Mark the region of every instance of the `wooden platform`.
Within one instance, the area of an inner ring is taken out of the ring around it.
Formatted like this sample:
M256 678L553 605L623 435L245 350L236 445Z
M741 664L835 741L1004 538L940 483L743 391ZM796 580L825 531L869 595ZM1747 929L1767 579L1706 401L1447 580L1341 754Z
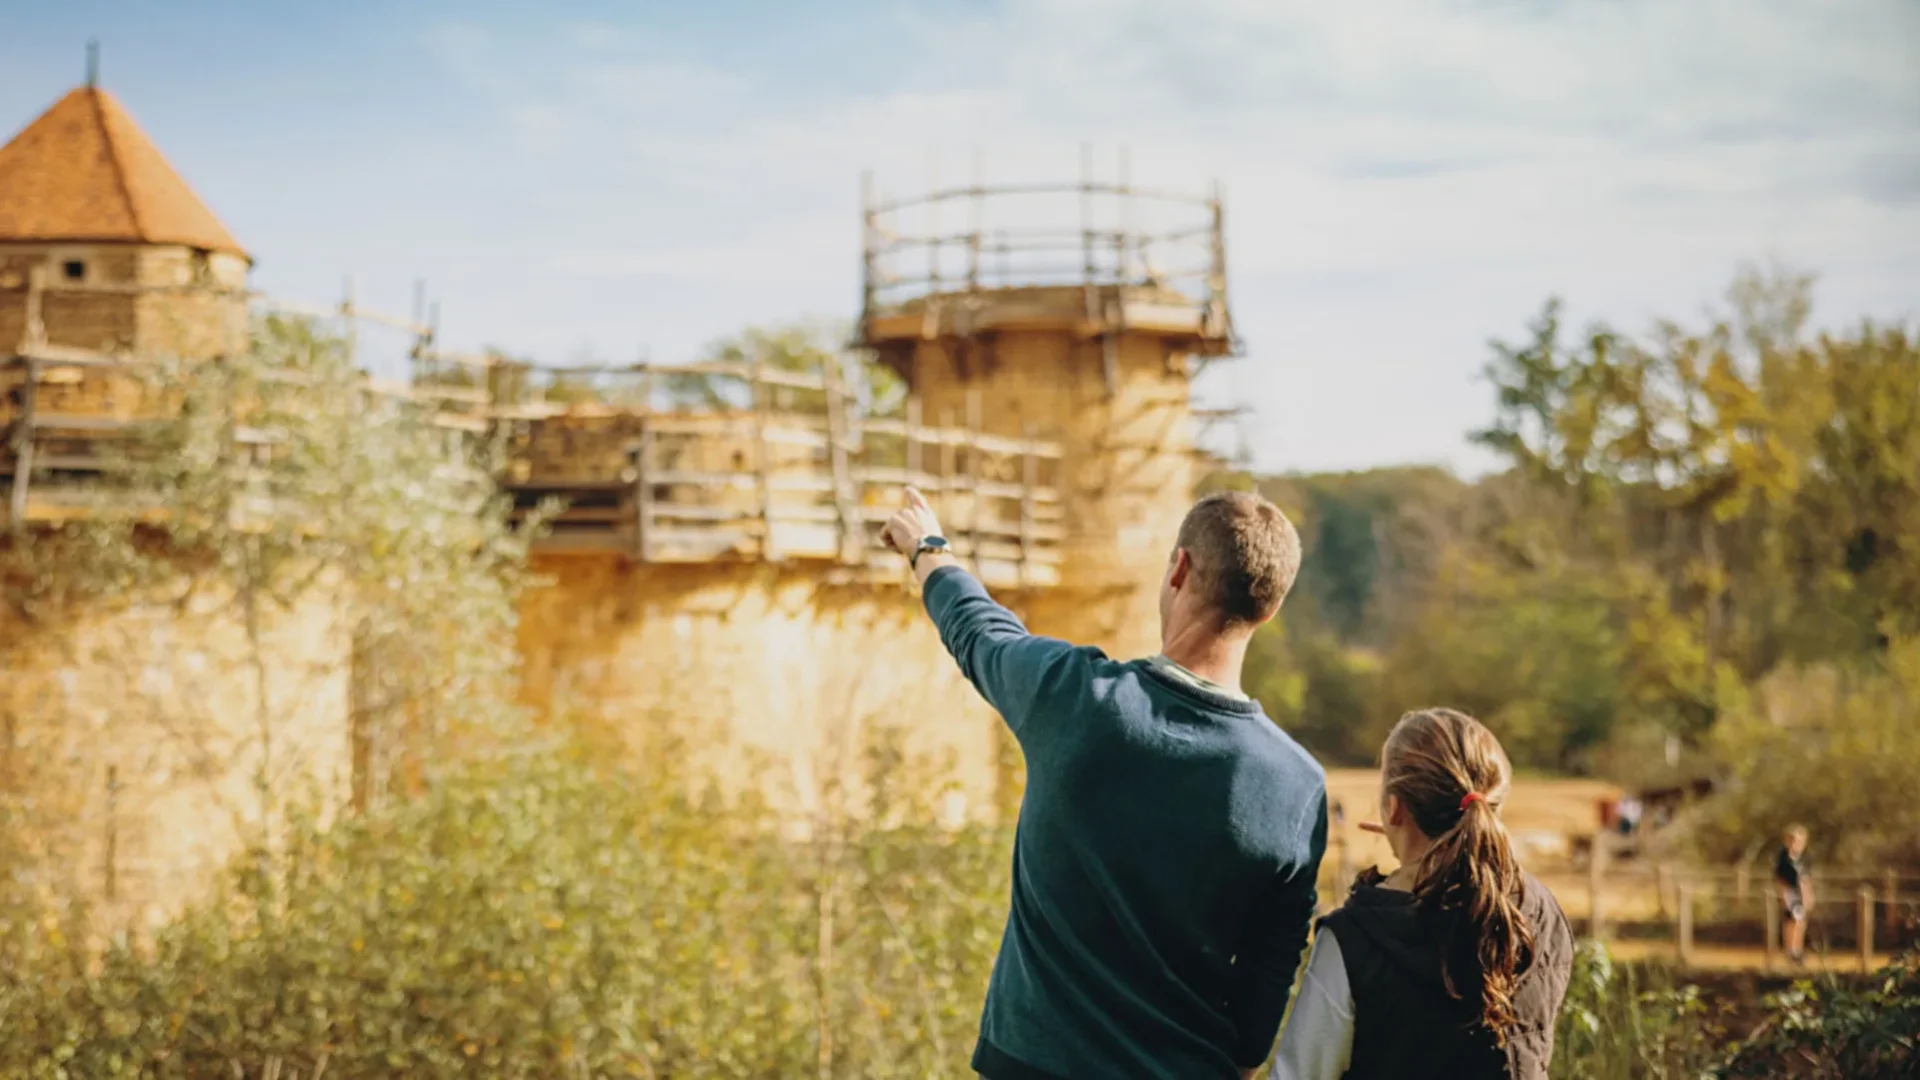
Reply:
M959 556L993 585L1042 588L1056 583L1065 528L1056 486L1062 449L1056 443L920 424L915 408L898 417L864 417L831 371L792 371L745 364L703 363L580 370L524 367L486 382L417 380L399 383L368 381L367 393L417 406L429 421L452 432L503 438L510 454L497 483L513 497L515 519L543 521L536 551L670 564L723 562L818 563L846 581L898 579L899 557L879 547L878 530L913 484L934 503ZM28 346L0 359L0 524L49 525L101 513L112 499L121 514L138 494L111 493L111 474L158 417L49 412L38 407L43 386L91 376L109 357ZM659 404L657 389L668 381L694 379L737 407L695 408ZM549 389L568 378L568 400L555 400ZM581 397L583 373L601 390ZM161 517L166 508L156 505L133 512Z

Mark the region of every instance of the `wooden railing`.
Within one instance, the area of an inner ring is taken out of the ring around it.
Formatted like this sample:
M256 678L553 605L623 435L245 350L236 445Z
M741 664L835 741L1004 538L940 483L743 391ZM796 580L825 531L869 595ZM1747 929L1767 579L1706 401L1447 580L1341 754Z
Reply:
M824 562L859 571L898 574L899 560L880 551L877 532L909 484L923 490L940 515L956 553L992 582L1034 586L1055 583L1064 524L1056 484L1062 449L1052 442L921 423L911 401L903 417L864 416L836 370L796 371L744 364L707 363L584 369L524 369L506 375L518 396L495 403L495 416L514 426L506 483L523 513L552 497L566 504L549 523L548 551L620 552L641 563L729 561Z
M397 320L358 308L349 297L337 310L306 311L254 297L267 310L346 322L351 342L361 320L413 334L411 378L368 380L367 391L412 403L449 432L503 437L509 452L500 480L523 517L549 500L559 504L536 548L550 552L596 552L648 563L739 561L822 563L844 576L900 576L899 559L878 549L878 529L911 483L936 505L957 555L997 585L1042 586L1056 582L1064 522L1057 489L1062 449L1045 439L996 436L969 426L923 424L913 401L899 417L866 416L836 364L809 371L735 362L552 369L439 351L430 322ZM23 342L0 354L0 490L6 521L30 526L97 510L95 485L159 418L152 409L49 409L59 387L138 371L143 359L48 344L37 320L29 319Z
M1202 357L1234 354L1239 350L1227 303L1223 200L1218 190L1202 197L1138 187L1129 182L1124 157L1113 182L1095 180L1090 158L1084 158L1078 184L986 184L981 180L907 199L888 200L864 191L861 338L875 341L879 323L906 313L925 313L939 301L1004 290L1063 289L1077 293L1087 325L1103 336L1127 329L1135 310L1182 308L1193 318L1189 347Z

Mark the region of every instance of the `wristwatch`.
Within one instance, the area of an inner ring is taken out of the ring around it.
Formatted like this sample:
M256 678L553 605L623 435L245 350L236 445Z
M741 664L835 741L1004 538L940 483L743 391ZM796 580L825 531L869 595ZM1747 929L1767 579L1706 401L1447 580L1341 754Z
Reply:
M921 538L909 559L910 569L917 569L917 560L923 553L934 552L943 553L948 551L949 547L948 541L944 537L936 535L929 535Z

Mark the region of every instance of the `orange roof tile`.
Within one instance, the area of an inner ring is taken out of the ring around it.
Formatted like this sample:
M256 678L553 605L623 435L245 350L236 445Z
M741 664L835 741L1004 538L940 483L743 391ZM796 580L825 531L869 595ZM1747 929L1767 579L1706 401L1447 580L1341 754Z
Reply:
M189 188L113 96L93 86L74 89L0 150L0 242L86 241L179 244L245 255L240 245Z

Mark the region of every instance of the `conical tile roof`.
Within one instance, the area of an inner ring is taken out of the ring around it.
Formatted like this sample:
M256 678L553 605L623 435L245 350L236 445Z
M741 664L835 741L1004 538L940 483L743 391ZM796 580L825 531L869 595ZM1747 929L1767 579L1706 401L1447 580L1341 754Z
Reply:
M115 98L104 90L90 86L73 90L0 149L0 242L117 242L184 245L245 255L240 245L185 183Z

